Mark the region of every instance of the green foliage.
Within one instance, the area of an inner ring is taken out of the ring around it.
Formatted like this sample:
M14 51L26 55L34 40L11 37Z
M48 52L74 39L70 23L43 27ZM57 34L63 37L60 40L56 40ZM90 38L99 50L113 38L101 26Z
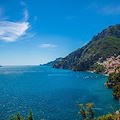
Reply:
M89 103L87 104L86 105L87 110L86 114L87 114L89 119L92 120L94 119L94 103Z
M83 106L83 104L78 104L78 105L80 109L81 110L77 113L80 115L82 115L80 116L84 119L82 120L96 120L96 118L94 118L94 103L89 103L87 104L86 105L86 110Z
M117 118L118 117L120 118L120 109L117 110L119 111L118 115L117 117L115 115L110 113L106 115L100 116L99 115L98 119L95 118L94 115L94 103L90 103L86 104L86 108L83 107L83 104L79 104L78 102L78 105L80 109L78 113L82 118L83 120L117 120ZM15 114L14 116L14 120L24 120L24 119L21 117L19 111L16 116ZM27 120L34 120L32 116L32 111L29 107L30 111L29 115L25 120ZM13 120L11 116L10 115L9 120ZM43 120L45 119L40 119ZM117 85L116 87L118 87Z
M92 40L87 44L83 47L73 52L64 58L54 64L56 65L52 66L55 68L70 69L77 71L84 71L92 69L93 71L92 66L100 59L98 58L102 58L104 60L109 57L113 56L114 54L119 55L120 53L120 24L115 25L117 26L111 26L92 38ZM97 72L101 72L105 69L103 67L99 67L98 69L97 67Z
M25 119L21 118L19 111L16 116L15 114L14 116L14 120L23 120Z
M19 111L16 116L15 114L14 116L14 120L24 120L24 119L21 117ZM31 109L29 107L30 111L29 115L25 120L33 120L35 120L33 118ZM11 116L10 115L9 120L13 120ZM29 119L27 119L27 118L28 118Z
M120 69L120 67L119 65L116 69L116 70L119 69Z
M117 119L116 115L110 113L106 115L100 116L99 115L98 119L95 118L94 115L94 103L89 103L87 104L86 105L86 110L83 106L83 104L78 104L78 105L80 109L81 110L77 113L82 117L83 120L118 120ZM120 117L120 114L119 114L118 117ZM120 113L120 110L119 109L119 113Z
M10 115L9 120L12 120L11 116Z
M115 75L116 77L115 72L111 73L110 73L108 77L108 81L112 81L115 80Z
M30 111L30 113L28 117L28 120L34 120L32 116L32 111L29 107Z
M115 72L114 72L110 74L109 75L107 82L107 84L108 88L112 88L113 92L113 96L115 99L119 99L120 97L120 84L119 86L120 80L120 66L116 68ZM116 71L119 70L118 72Z
M104 73L105 71L105 67L103 65L95 64L90 67L91 72L93 70L95 70L95 73Z
M119 49L120 42L120 38L118 38L113 35L114 36L107 36L104 38L103 38L96 40L98 41L92 42L91 47L89 47L89 53L93 52L95 54L99 54L99 56L103 57L105 60L108 56L109 57L115 54L119 54L120 48Z
M98 117L98 120L117 120L117 117L114 115L109 113L109 115L108 113L105 117L105 115Z
M114 91L112 92L116 92L120 91L120 86L119 85L115 85L117 86L114 86L112 90Z
M115 85L117 86L114 86L112 90L113 90L113 95L114 95L119 98L120 96L120 86L119 85Z
M120 73L116 73L116 71L110 74L109 75L107 82L107 84L110 82L115 84L113 85L117 85L119 81L120 83Z
M81 110L77 113L82 116L83 119L87 118L86 117L86 111L84 107L83 108L83 104L78 104L78 105L80 109Z

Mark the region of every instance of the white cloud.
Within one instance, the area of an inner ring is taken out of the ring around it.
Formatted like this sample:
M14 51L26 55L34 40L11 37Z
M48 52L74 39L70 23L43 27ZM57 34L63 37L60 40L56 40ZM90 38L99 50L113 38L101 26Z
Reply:
M42 44L39 46L37 47L44 48L54 48L58 46L51 44Z
M22 6L27 6L25 2L21 1L20 2Z
M24 21L27 21L28 19L28 11L26 9L24 12Z
M0 21L0 39L5 41L8 42L12 42L16 41L19 37L24 35L27 33L25 32L29 27L29 23L27 22L16 22L4 21Z
M23 13L24 17L20 20L20 22L24 22L27 21L29 17L27 9L25 9Z
M33 34L29 33L26 33L27 29L31 26L30 25L28 21L28 17L29 18L28 12L26 6L27 8L27 4L25 2L21 1L20 2L22 6L25 6L25 8L23 13L24 17L18 21L15 22L8 20L4 17L2 17L4 12L4 10L0 5L0 40L2 40L8 42L13 42L18 40L19 38L24 39L33 37L35 34L31 33Z
M24 17L20 20L17 22L8 21L3 19L4 20L0 20L0 40L2 40L8 42L12 42L16 41L19 37L24 37L22 38L26 37L24 38L33 37L33 33L32 35L27 33L26 32L26 31L29 27L30 26L28 21L27 23L27 21L29 16L28 15L28 11L26 10L24 10Z

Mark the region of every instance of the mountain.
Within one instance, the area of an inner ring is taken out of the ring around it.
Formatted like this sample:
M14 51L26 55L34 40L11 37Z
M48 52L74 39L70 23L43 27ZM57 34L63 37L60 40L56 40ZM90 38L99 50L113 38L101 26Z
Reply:
M63 58L61 57L60 57L56 59L55 60L42 65L39 66L52 66L58 61Z
M91 41L87 44L81 48L78 49L59 61L55 63L53 67L55 68L66 69L70 69L76 71L82 71L93 70L97 68L98 67L95 63L99 60L104 61L105 59L115 55L119 55L120 53L120 24L118 24L114 26L110 26L106 29L105 29L100 33L99 33L93 37ZM99 67L101 67L100 65Z

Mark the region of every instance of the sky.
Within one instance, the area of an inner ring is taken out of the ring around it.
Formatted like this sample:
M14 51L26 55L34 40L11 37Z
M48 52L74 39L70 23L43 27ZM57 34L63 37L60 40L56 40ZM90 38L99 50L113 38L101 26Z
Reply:
M86 44L91 40L93 36L98 34L104 29L112 25L120 24L120 0L62 0L22 0L24 1L18 0L0 0L0 57L0 65L37 65L49 62L59 57L64 57L79 48L80 48Z

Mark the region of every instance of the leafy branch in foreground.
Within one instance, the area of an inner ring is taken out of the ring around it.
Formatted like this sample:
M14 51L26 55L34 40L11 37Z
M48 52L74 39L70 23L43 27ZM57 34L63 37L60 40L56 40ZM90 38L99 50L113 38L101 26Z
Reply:
M17 115L14 115L14 119L12 119L11 115L9 118L9 120L23 120L24 120L22 117L21 117L19 112L18 111ZM26 120L34 120L33 117L32 111L29 107L30 111L29 116L26 117L28 118L24 119Z
M100 116L99 115L98 120L117 120L117 117L114 115L110 113L108 114L105 116L106 115ZM119 120L119 119L118 118L118 120Z
M86 110L83 106L83 104L78 104L78 105L80 109L81 110L77 113L82 116L83 120L96 120L96 118L94 118L94 103L89 103L87 104L86 105Z
M97 118L94 117L94 103L88 103L86 104L86 108L82 105L84 104L81 104L77 103L80 109L78 113L81 117L80 120L82 119L83 120L120 120L120 109L117 110L115 114L110 113L106 115L100 116ZM29 107L30 111L29 116L26 117L28 118L24 119L21 117L19 112L16 114L18 115L14 115L14 119L10 116L9 119L10 120L34 120L33 117L32 111ZM45 119L40 119L43 120Z
M94 103L90 103L86 104L86 110L83 106L83 104L79 104L78 102L78 105L80 109L78 113L82 118L82 120L115 120L119 120L120 116L120 109L117 116L113 114L110 113L106 115L100 116L99 115L98 119L95 118L94 115Z

